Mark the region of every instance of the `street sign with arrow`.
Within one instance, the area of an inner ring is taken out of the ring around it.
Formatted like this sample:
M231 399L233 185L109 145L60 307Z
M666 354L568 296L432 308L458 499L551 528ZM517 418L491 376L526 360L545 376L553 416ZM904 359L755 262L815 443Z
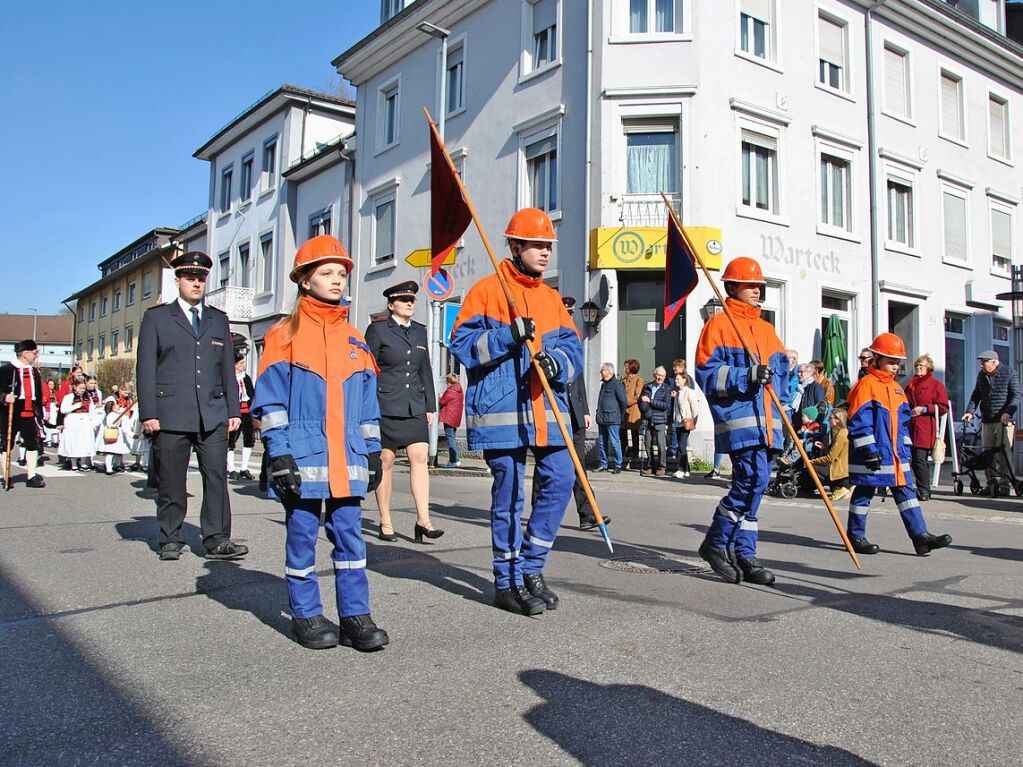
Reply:
M431 262L432 252L430 248L413 250L405 259L408 264L415 268L427 268L431 267ZM452 248L445 258L442 264L444 266L450 266L455 264L456 260L456 249Z

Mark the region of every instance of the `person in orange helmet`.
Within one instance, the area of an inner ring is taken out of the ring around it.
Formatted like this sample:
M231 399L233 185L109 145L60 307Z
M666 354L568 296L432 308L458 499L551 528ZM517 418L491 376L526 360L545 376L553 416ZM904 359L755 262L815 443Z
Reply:
M936 536L928 532L915 489L911 464L912 441L909 434L911 411L903 388L895 379L900 360L907 357L904 341L893 333L882 333L875 338L869 349L873 356L867 374L858 381L849 394L848 428L851 445L849 457L849 479L854 488L850 503L847 532L856 553L869 555L878 553L880 547L866 540L866 524L868 508L877 487L889 487L917 555L925 555L933 550L948 546L952 540L949 535Z

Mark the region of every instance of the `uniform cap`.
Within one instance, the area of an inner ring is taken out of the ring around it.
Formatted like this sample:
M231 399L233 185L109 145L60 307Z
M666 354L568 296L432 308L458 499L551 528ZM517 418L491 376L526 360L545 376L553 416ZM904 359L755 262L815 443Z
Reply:
M389 287L385 289L382 293L388 301L413 299L419 290L419 285L414 281L405 281Z
M575 298L571 296L562 296L562 302L566 309L572 311L575 307L577 302Z
M766 285L761 266L755 259L747 257L738 257L729 262L721 278L723 282L750 283Z
M170 266L174 269L176 274L189 274L208 275L213 265L212 259L206 254L200 251L190 251L176 257L170 262Z
M905 359L907 355L904 341L898 335L891 333L882 333L875 338L869 348L875 355L897 359Z
M985 361L999 360L999 357L996 351L992 350L988 350L981 352L978 356L978 360Z
M553 225L547 213L537 208L530 207L521 209L513 215L504 234L509 239L528 241L557 242L557 237Z
M290 276L291 281L296 283L300 282L305 273L315 265L332 262L343 264L350 276L354 269L354 263L339 240L331 235L318 235L308 240L298 249Z

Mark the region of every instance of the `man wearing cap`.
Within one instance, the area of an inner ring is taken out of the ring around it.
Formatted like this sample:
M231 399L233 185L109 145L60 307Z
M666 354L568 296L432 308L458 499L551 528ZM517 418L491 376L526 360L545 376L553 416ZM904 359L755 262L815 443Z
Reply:
M11 412L10 434L13 442L14 436L20 434L26 452L25 457L28 478L25 486L36 488L45 487L45 481L37 472L37 463L40 449L39 426L42 420L45 405L49 402L48 388L43 386L40 373L35 366L39 353L36 341L29 339L15 343L16 360L0 365L0 389L3 393L3 404L0 408L0 465L5 465L7 448L8 413Z
M991 465L986 469L987 486L983 494L992 495L999 491L998 484L1002 485L1002 492L1008 494L1007 483L1010 472L1005 448L1006 444L1011 445L1011 425L1019 406L1019 383L1016 373L1009 366L1001 365L997 352L993 350L987 350L978 355L980 367L975 386L963 417L964 421L973 420L977 411L981 419L981 436L983 448L998 448Z
M181 530L186 514L187 495L186 480L190 453L195 449L203 483L201 522L203 543L208 559L237 559L247 554L247 547L230 541L231 516L226 477L228 433L240 427L240 406L234 370L234 352L228 317L223 311L204 305L203 298L212 261L205 253L193 251L180 255L171 262L179 294L175 301L151 308L144 314L138 342L137 371L140 417L145 433L153 437L154 458L158 467L158 498L157 515L160 525L158 542L161 560L178 560L183 546Z

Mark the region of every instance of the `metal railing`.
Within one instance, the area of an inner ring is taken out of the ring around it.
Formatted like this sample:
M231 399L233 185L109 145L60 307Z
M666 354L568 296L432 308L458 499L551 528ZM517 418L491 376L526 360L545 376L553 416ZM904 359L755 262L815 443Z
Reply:
M209 292L206 296L206 304L225 312L231 321L244 321L251 320L254 315L254 289L228 285Z
M630 227L659 227L666 226L667 216L663 202L659 195L623 195L617 200L620 212L619 218L623 226ZM681 214L681 195L677 193L668 195L675 211Z

